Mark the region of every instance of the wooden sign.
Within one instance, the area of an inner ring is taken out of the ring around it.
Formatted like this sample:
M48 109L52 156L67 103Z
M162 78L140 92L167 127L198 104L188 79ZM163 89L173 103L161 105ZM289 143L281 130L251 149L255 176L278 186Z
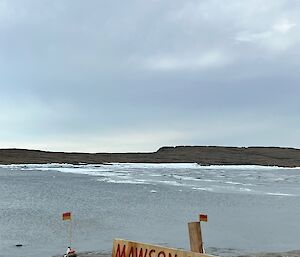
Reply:
M153 245L136 242L126 241L128 240L115 239L113 243L112 256L113 257L213 257L215 256L205 254L186 251L181 250L173 248L170 248Z

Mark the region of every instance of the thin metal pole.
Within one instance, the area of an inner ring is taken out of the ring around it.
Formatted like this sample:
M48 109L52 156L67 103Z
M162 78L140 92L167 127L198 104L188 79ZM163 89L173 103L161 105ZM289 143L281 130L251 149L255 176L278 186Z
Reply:
M72 220L70 220L69 229L69 239L70 245L69 245L71 248L72 240Z

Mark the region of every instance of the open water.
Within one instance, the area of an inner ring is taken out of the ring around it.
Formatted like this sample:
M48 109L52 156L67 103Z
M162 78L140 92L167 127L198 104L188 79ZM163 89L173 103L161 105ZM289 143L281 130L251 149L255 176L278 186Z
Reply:
M69 243L68 228L70 222L61 220L61 213L72 211L72 245L77 251L98 250L110 252L113 238L120 238L180 248L189 249L187 222L197 221L199 212L208 214L208 223L202 223L203 238L207 252L226 256L262 251L282 251L300 249L300 168L290 169L271 167L247 166L200 166L196 164L122 164L100 165L71 165L50 164L46 165L20 165L0 166L0 257L31 257L52 256L64 252ZM19 249L15 244L24 244Z

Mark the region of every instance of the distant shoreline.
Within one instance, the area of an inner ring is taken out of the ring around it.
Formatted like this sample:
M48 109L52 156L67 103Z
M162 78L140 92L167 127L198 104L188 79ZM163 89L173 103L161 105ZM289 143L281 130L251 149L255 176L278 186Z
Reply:
M300 167L300 149L276 147L234 147L212 146L177 146L175 147L161 147L157 152L143 153L79 153L57 152L52 152L36 150L18 149L0 149L0 164L45 164L50 163L89 164L118 163L197 163L203 165L254 165L267 166L290 167Z

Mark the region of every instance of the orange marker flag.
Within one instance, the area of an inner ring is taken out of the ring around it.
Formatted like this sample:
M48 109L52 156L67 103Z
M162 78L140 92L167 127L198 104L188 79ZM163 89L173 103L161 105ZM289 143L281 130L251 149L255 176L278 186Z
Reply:
M200 214L199 217L200 221L207 222L208 220L208 216L205 214Z
M67 213L63 213L62 216L62 220L71 220L71 212L65 212Z

